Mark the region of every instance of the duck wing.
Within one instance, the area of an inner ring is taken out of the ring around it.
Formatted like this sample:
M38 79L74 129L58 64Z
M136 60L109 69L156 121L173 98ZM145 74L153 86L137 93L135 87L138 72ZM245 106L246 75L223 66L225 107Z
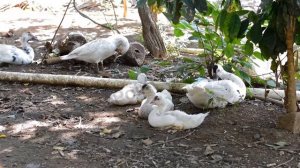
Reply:
M156 93L159 94L160 94L171 101L172 101L172 97L169 91L165 89L161 92Z
M173 110L175 111L170 111L166 112L166 116L167 115L173 116L173 118L177 118L176 119L173 124L175 126L182 127L180 128L187 129L194 128L198 126L203 122L205 118L209 113L201 113L193 115L190 115L182 111L178 110Z
M218 100L222 100L232 104L238 101L241 97L240 93L239 88L236 84L229 80L223 80L219 81L215 81L207 82L203 87L205 88L205 92L213 98Z
M59 57L63 60L74 59L75 59L84 61L92 63L96 63L100 61L98 60L103 60L108 57L113 55L115 52L116 46L108 40L106 39L97 39L83 45L75 49L70 53L67 55Z
M32 62L32 60L30 59L28 54L23 50L14 46L10 45L0 44L0 63L4 63L19 64L27 64Z

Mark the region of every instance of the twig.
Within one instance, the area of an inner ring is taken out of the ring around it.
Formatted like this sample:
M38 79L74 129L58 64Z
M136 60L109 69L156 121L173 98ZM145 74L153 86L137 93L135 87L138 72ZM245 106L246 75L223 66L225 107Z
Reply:
M293 156L291 159L283 163L279 164L273 168L279 167L283 165L285 165L290 162L295 158Z
M114 5L112 1L113 0L110 0L110 2L112 6L114 14L115 20L116 23L115 23L117 27L117 20L118 22L117 18Z
M83 13L76 7L76 3L75 0L73 0L73 6L76 11L83 17L88 19L94 23L101 26L102 27L110 30L114 30L118 32L120 35L120 32L112 26L104 25L106 24L101 24L95 21Z
M130 160L138 163L142 163L148 166L151 166L148 164L142 160L138 160L130 158L127 158Z
M265 101L269 101L277 105L279 105L283 106L285 104L283 102L272 98L258 96L256 95L257 96L254 95L253 97L258 99L261 100Z
M50 44L52 47L53 42L58 31L64 19L68 9L72 1L73 0L70 0L67 6L63 16L54 34ZM43 62L45 58L49 51L47 49L46 52L43 57L42 59L42 63Z
M160 142L150 145L153 146L161 144L164 144L170 142L171 142L182 139L186 138L191 135L196 131L194 130L191 132L190 132L187 134L183 136L175 138L170 140L165 140L164 142Z

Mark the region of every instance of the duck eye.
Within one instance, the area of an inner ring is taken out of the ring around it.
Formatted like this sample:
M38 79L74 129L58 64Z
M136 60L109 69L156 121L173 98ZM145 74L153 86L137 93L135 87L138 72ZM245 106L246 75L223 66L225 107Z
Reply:
M156 96L155 95L154 100L159 100L159 98L160 97Z
M147 84L144 84L142 87L142 89L145 89L147 86Z

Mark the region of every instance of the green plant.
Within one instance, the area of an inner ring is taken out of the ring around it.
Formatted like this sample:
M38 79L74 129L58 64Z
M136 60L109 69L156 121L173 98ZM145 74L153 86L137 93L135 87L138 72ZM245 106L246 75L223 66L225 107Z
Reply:
M211 71L213 64L221 61L225 64L230 64L232 68L229 70L234 72L242 78L248 83L251 84L251 80L250 76L245 73L241 71L237 68L237 64L251 68L251 64L249 62L249 58L253 53L253 46L252 42L248 41L242 41L242 38L244 38L243 33L247 29L248 25L247 21L240 21L239 17L241 17L249 13L248 11L238 12L228 15L223 11L221 10L215 5L207 3L207 10L204 14L196 13L194 17L194 21L189 23L185 20L180 20L180 22L176 24L173 24L174 28L174 35L178 37L182 36L186 33L190 33L191 35L189 39L192 40L197 40L199 48L203 48L205 51L197 56L202 59L202 64L206 66L210 77L212 76ZM222 23L226 17L235 18L235 21ZM238 33L231 35L227 38L224 33L228 35L230 31L235 31ZM220 31L219 28L223 30L224 31Z

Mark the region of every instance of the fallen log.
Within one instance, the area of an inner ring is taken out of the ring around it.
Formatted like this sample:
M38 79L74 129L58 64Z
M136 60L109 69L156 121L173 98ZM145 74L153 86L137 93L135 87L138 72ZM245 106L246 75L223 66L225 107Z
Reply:
M38 84L58 85L69 86L76 86L89 87L102 88L119 89L124 87L124 86L137 81L136 80L122 79L101 78L97 77L78 76L66 75L60 75L32 73L10 72L0 71L0 81L20 82ZM168 83L164 82L150 81L150 83L154 85L158 90L161 90L166 89L172 92L182 93L186 92L181 88L187 84L181 83Z
M285 96L285 94L284 90L272 89L256 88L249 88L249 91L253 94L254 98L256 96L265 98L269 98L278 100L282 100ZM296 93L297 101L300 101L300 91L297 91ZM267 90L267 94L266 92Z
M136 80L122 79L117 79L105 78L82 76L64 75L42 74L36 73L32 73L10 72L0 71L0 81L20 82L36 84L60 85L67 86L75 86L88 87L103 88L118 89L122 88L126 85L136 82ZM268 98L277 100L281 101L284 96L284 90L277 90L257 88L248 88L251 93L247 95L262 98ZM185 93L186 91L182 88L187 84L183 83L176 83L166 82L150 81L151 85L152 84L159 90L167 89L171 92L178 93ZM298 90L296 94L298 102L300 99L300 93ZM265 94L266 89L270 93Z

